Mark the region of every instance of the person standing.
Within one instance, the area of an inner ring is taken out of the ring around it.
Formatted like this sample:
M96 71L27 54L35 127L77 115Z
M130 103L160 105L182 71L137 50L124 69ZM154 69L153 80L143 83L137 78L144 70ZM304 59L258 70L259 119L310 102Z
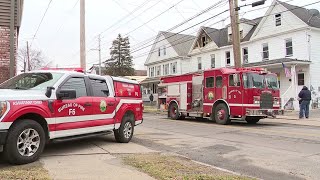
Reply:
M302 119L303 117L308 118L309 118L309 109L311 98L311 91L305 86L304 85L301 91L300 91L298 95L299 99L300 110L299 114L299 118Z

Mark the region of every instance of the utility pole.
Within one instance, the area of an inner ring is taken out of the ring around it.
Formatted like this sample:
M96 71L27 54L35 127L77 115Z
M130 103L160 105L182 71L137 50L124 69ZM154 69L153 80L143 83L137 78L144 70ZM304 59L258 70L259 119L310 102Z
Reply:
M238 4L238 0L229 0L230 14L231 22L232 36L232 40L234 56L234 63L236 68L238 68L242 66L241 59L240 40L239 25L239 18L238 11L239 9Z
M30 61L30 57L29 48L28 41L26 42L27 48L27 61L28 71L31 71Z
M10 56L9 71L9 75L11 79L15 74L15 46L15 27L15 0L11 0L10 13Z
M80 0L80 64L84 71L86 71L86 53L85 36L85 0Z
M99 75L103 74L101 72L101 34L99 34L98 41L99 41L99 45L98 49L99 53Z

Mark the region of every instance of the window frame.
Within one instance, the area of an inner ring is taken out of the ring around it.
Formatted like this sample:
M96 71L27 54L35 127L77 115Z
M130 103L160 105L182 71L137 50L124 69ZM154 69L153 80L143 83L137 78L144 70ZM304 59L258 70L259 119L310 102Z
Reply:
M262 46L262 60L269 60L269 47L268 43L263 43ZM265 59L264 54L265 52L267 55L267 56ZM267 50L264 50L264 49L266 46Z
M201 57L197 57L197 70L200 71L202 70L202 58Z
M229 87L240 87L241 85L240 74L239 73L235 73L233 74L229 74L228 79L228 83ZM235 74L236 75L238 76L238 81L236 85L235 84L231 85L230 83L230 79L231 75L233 78Z
M281 13L277 13L279 14L275 14L274 19L275 17L275 26L281 26L282 24L282 17Z
M305 84L305 73L304 72L301 72L297 73L297 85L300 86L304 86ZM299 75L303 75L303 84L299 84Z
M78 96L74 99L77 99L81 97L87 97L92 96L92 92L90 88L91 86L90 82L88 82L88 78L84 76L78 75L80 76L73 75L68 77L58 86L58 90L57 92L62 89L62 85L63 87L67 81L68 82L70 79L75 78L80 78L84 79L85 87L87 96L86 94L86 96L82 96L78 97Z
M226 51L225 54L225 60L226 66L230 66L231 64L231 52L230 51ZM229 54L229 57L226 55ZM229 59L229 64L228 62Z
M211 60L211 68L215 68L215 64L216 60L215 62L216 58L215 60L215 54L211 54L210 56Z
M215 84L215 76L210 76L208 77L206 77L205 82L205 87L208 88L214 88L215 86L214 82ZM213 82L212 87L208 87L207 84L207 80L210 78L214 79L213 80Z
M216 76L215 79L215 87L218 88L222 88L223 86L223 78L220 74L219 76ZM221 78L221 86L218 86L218 82L217 84L218 80L216 79Z
M242 53L243 63L249 63L249 62L248 59L249 61L248 56L249 58L248 54L249 56L248 47L244 47L243 49L242 47ZM245 49L247 53L246 55L245 53ZM246 62L245 60L246 58Z
M285 53L286 55L284 56L289 57L293 56L293 42L292 38L289 38L285 39ZM291 54L288 54L288 49L291 49ZM290 43L291 41L291 46L287 46L287 43Z

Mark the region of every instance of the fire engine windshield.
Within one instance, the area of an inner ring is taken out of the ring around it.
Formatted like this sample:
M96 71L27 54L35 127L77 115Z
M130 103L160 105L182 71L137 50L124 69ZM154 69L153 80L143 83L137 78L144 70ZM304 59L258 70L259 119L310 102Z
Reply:
M260 89L264 88L264 76L262 75L257 74L253 73L248 73L243 75L244 85L245 88L260 88Z
M271 89L279 89L278 82L278 80L276 76L274 75L266 75L266 79L265 77L266 81L267 87Z
M25 73L14 77L11 79L1 84L0 85L0 89L17 89L24 90L33 89L38 90L45 89L50 86L52 86L61 78L63 74L61 73Z

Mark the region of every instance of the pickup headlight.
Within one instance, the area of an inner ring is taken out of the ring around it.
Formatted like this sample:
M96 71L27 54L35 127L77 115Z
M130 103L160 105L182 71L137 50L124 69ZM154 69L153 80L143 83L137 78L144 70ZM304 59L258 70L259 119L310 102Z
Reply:
M4 115L7 110L7 102L1 101L0 102L0 118Z

